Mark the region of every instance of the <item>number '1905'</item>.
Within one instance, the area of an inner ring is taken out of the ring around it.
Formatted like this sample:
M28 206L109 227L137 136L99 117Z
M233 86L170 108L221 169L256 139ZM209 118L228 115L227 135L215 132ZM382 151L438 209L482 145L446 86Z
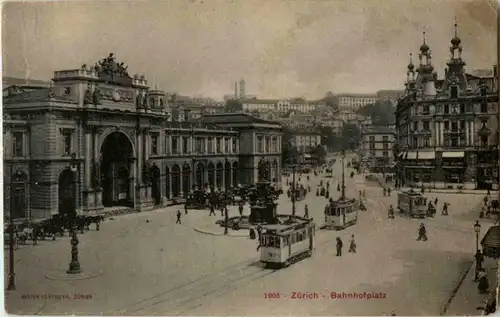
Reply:
M280 293L274 292L270 293L264 293L265 300L266 299L279 299L280 297Z

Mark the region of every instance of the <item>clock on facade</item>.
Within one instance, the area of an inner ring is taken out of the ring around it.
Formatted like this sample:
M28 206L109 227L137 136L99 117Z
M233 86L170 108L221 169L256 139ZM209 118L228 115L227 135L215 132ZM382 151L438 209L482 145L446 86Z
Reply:
M113 91L112 95L112 99L115 101L119 101L121 98L120 93L116 90L114 91Z

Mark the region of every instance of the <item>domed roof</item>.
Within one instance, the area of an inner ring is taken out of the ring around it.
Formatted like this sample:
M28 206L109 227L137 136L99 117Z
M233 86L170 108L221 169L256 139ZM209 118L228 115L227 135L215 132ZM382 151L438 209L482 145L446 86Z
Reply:
M428 51L429 51L430 48L429 47L426 43L423 43L420 48L420 50L423 54L424 53Z
M410 64L408 64L408 70L413 71L415 68L414 64L410 62Z
M456 36L452 38L451 43L453 46L457 46L460 45L461 41L461 39L457 36Z

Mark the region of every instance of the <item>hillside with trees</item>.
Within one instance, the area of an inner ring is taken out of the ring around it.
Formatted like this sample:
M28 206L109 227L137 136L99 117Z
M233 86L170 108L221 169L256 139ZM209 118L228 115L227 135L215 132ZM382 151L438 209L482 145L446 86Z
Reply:
M381 100L383 101L378 101L373 104L369 104L359 109L357 113L362 115L371 117L373 125L382 126L392 125L395 124L395 113L396 109L393 105L391 101L387 100Z
M225 108L226 112L238 112L243 110L243 105L239 100L231 99L226 101Z

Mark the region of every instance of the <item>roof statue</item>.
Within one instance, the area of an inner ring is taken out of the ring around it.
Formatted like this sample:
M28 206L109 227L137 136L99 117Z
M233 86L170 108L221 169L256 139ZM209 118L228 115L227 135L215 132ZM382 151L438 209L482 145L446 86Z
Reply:
M100 78L106 81L121 84L127 84L127 85L132 83L132 79L128 73L128 67L122 62L118 63L115 58L114 53L109 53L108 57L100 60L95 64L94 69L98 74Z

